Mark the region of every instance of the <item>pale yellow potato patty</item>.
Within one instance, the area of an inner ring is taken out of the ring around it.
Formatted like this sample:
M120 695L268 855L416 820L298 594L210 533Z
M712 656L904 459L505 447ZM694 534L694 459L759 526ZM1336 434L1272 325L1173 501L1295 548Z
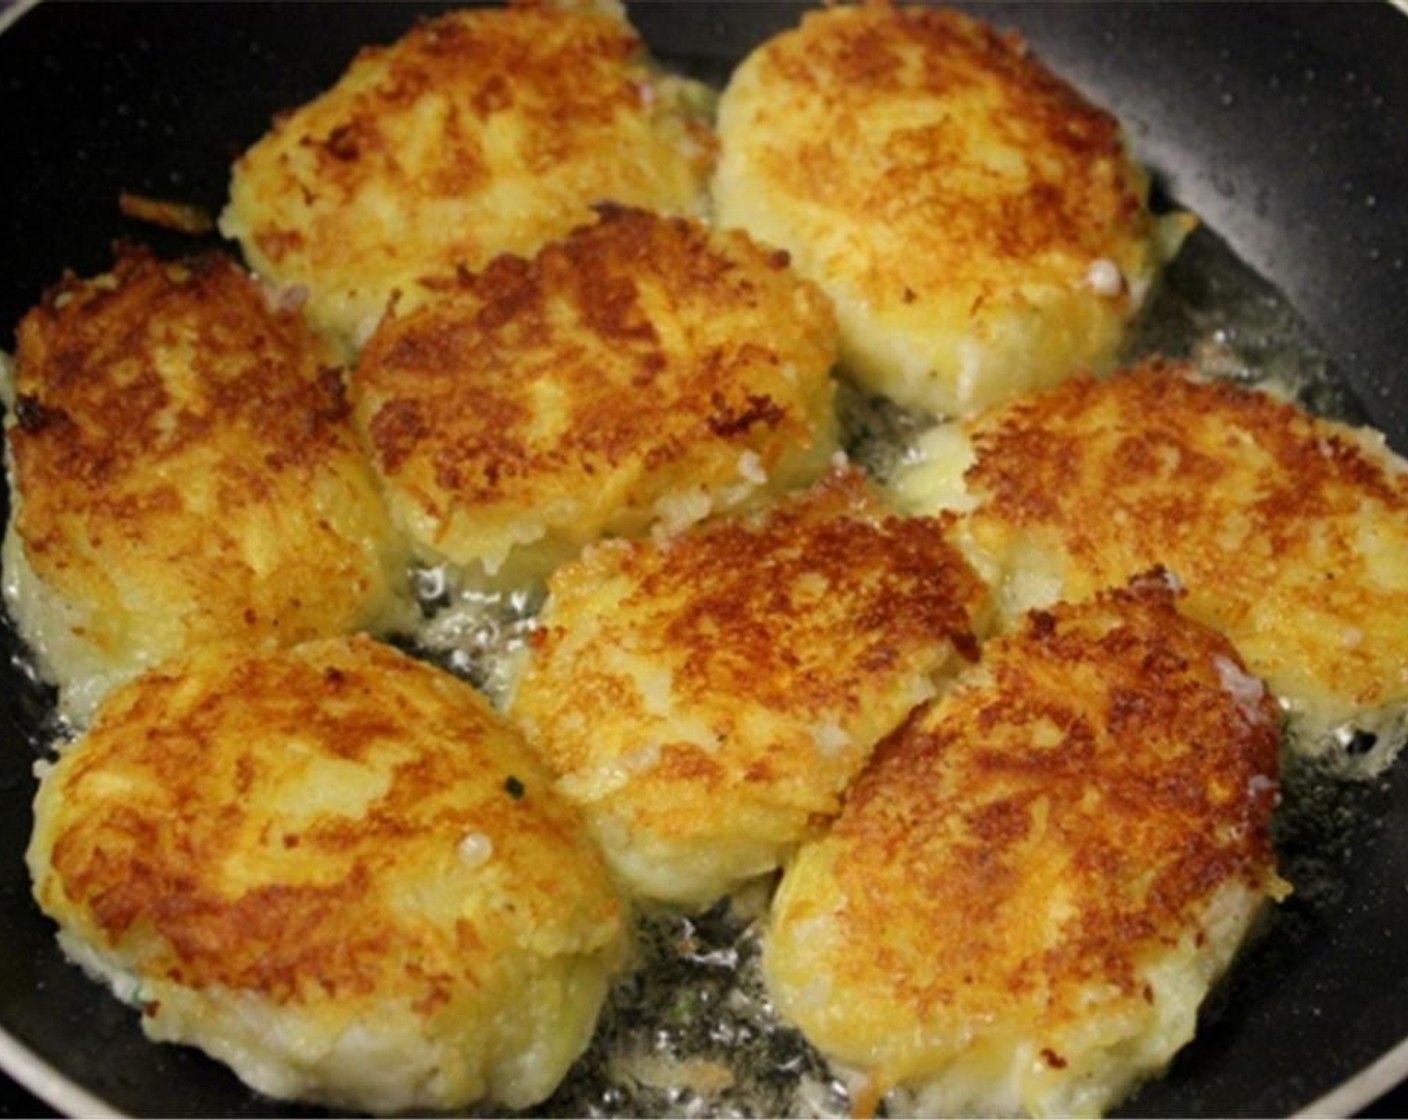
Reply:
M66 750L41 781L28 857L37 901L59 924L64 950L141 1010L143 1030L154 1040L191 1043L228 1064L254 1088L269 1095L376 1112L461 1108L476 1101L523 1108L547 1097L588 1042L611 976L622 961L628 923L621 903L576 811L552 791L550 777L513 729L471 687L362 636L261 653L220 645L155 668L109 697L88 735Z
M525 254L591 218L590 205L608 201L677 213L700 213L715 152L702 88L653 69L640 39L621 15L587 6L521 5L458 11L416 23L396 44L362 49L336 84L309 103L276 118L270 131L235 163L221 230L239 241L252 268L283 285L307 289L309 316L347 341L360 342L397 289L410 293L422 277L482 267L501 251Z
M1349 724L1378 735L1375 748L1356 764L1372 770L1391 761L1408 735L1408 465L1388 451L1380 434L1323 420L1263 392L1194 377L1189 366L1154 359L1106 381L1080 378L962 425L941 427L923 438L920 461L895 482L906 509L970 508L962 532L976 564L1002 581L997 600L1008 617L1058 599L1085 598L1157 563L1171 570L1187 589L1186 612L1228 635L1251 667L1291 709L1296 742L1308 752L1334 751Z
M1125 326L1143 304L1160 266L1191 222L1185 215L1158 222L1146 208L1147 179L1125 149L1118 122L1045 68L1018 38L951 10L871 4L809 11L798 26L763 43L738 66L719 104L720 157L713 187L717 220L789 250L800 273L817 281L837 304L846 366L862 385L910 408L963 415L1085 368L1107 368L1114 362Z
M838 812L847 787L876 743L976 650L974 633L982 622L986 591L947 538L944 519L893 517L860 474L847 470L763 513L712 521L667 541L605 542L558 571L507 709L558 774L558 789L582 806L617 875L642 897L701 906L776 865Z
M355 418L384 486L393 516L424 562L457 565L474 581L510 585L538 579L601 535L639 535L656 526L672 532L715 511L749 504L815 479L837 448L831 372L837 345L832 308L814 286L790 273L785 255L758 245L739 232L715 233L696 221L609 207L592 223L526 258L503 256L478 273L463 272L416 310L389 314L362 353L351 378Z
M1148 579L1133 589L1029 614L1014 633L986 644L981 663L879 746L827 838L804 847L783 877L765 935L763 969L778 1010L849 1074L861 1100L899 1088L890 1105L899 1115L1098 1115L1165 1064L1193 1036L1199 1003L1233 956L1264 900L1286 890L1275 874L1269 824L1277 792L1278 708L1224 638L1177 613L1168 585Z
M5 423L14 501L4 557L6 603L46 677L62 686L64 712L82 722L105 689L157 661L219 638L284 643L400 623L405 609L404 555L353 433L339 373L328 364L332 356L295 312L272 309L261 287L224 254L164 263L143 250L127 250L110 272L87 281L68 277L18 326L13 407Z

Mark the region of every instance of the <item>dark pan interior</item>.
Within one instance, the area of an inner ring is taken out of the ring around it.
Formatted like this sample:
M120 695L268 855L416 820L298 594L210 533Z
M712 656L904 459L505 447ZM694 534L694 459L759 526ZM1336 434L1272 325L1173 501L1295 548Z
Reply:
M1040 55L1124 120L1164 194L1190 208L1287 295L1377 426L1400 452L1408 452L1408 377L1401 354L1408 334L1408 20L1389 4L1034 4L983 5L987 19L1023 30ZM359 44L394 39L415 15L409 4L52 4L28 10L0 38L0 348L10 348L13 324L65 267L86 275L107 267L114 239L144 239L166 254L189 251L195 242L126 222L116 208L120 189L181 199L219 211L230 159L263 131L271 114L330 84ZM1298 831L1301 865L1322 882L1291 901L1219 993L1197 1042L1178 1057L1167 1078L1140 1091L1124 1112L1147 1115L1279 1115L1301 1109L1337 1087L1408 1035L1408 768L1400 763L1384 781L1340 791L1318 808L1341 824ZM16 642L7 624L0 627L0 839L0 1027L91 1092L125 1111L156 1115L302 1115L251 1096L229 1074L191 1050L146 1044L133 1016L60 959L49 924L32 908L22 857L47 696L16 666ZM660 57L720 80L747 48L797 19L795 5L747 4L642 4L631 13ZM1339 1107L1366 1104L1368 1087Z

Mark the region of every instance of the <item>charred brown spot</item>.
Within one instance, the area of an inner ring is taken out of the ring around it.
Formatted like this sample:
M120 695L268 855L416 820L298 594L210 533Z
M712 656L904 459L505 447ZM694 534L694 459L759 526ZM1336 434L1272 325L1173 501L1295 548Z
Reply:
M255 232L254 239L260 250L272 260L278 260L301 249L304 244L304 234L296 229L284 229L276 227L269 227Z
M389 402L377 411L371 422L370 431L372 442L379 451L383 469L389 473L395 473L429 434L431 429L416 401L398 400Z
M356 122L338 126L332 130L323 142L323 148L336 159L343 161L353 161L359 157L361 148Z
M29 395L22 394L17 397L15 404L15 415L16 423L23 432L30 435L38 434L48 428L69 422L69 418L62 409L47 406L37 398Z
M341 370L334 367L322 367L318 374L317 382L327 401L325 407L317 410L318 418L336 424L346 419L351 411Z
M713 434L723 439L729 439L747 432L756 424L762 424L770 428L779 426L785 418L787 412L770 397L756 394L749 394L742 407L733 406L722 393L715 392L709 397L713 409L707 420L708 427Z
M509 81L501 74L491 74L473 97L473 105L476 113L481 116L487 116L505 110L513 104L513 88Z

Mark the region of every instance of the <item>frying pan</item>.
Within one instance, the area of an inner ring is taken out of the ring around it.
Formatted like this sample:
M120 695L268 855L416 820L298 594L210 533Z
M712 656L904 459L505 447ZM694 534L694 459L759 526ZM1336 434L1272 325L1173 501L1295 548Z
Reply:
M986 19L1021 30L1044 59L1124 120L1139 156L1156 172L1158 192L1197 212L1253 268L1280 287L1363 410L1401 453L1408 448L1408 64L1408 19L1388 5L996 4L977 9ZM416 10L403 3L184 5L46 3L0 14L0 347L10 348L12 326L65 267L89 275L109 265L114 238L142 239L168 255L192 250L198 242L126 222L116 208L121 189L189 201L219 211L231 158L264 130L273 111L303 101L335 79L360 44L393 40ZM1408 1073L1408 766L1406 759L1377 781L1334 788L1317 808L1327 825L1301 832L1296 860L1317 884L1293 897L1216 994L1197 1040L1123 1109L1132 1116L1344 1114L1364 1108ZM46 691L23 672L13 632L3 623L0 645L0 1066L59 1109L89 1113L104 1107L151 1115L302 1115L302 1111L255 1098L222 1069L192 1050L146 1044L132 1014L59 958L50 925L31 905L22 856L30 825L31 767L48 732ZM659 57L718 82L751 46L798 19L795 5L750 3L640 5L631 14ZM1408 1098L1401 1089L1373 1108L1379 1114L1404 1113ZM36 1104L5 1081L7 1109Z

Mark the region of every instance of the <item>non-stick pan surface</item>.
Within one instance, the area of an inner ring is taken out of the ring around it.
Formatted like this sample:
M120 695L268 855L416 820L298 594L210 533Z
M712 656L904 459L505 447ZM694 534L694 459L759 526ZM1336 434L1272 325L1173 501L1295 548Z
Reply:
M997 4L978 9L998 24L1019 28L1048 62L1121 117L1164 194L1195 211L1254 268L1280 286L1364 409L1401 453L1408 450L1408 19L1388 4ZM9 15L0 42L0 348L10 348L14 323L66 267L86 275L106 268L115 238L145 239L167 254L188 251L193 242L128 223L117 210L122 189L221 207L230 159L262 132L274 110L300 102L333 81L359 45L396 38L417 11L404 3L183 5L47 3ZM1279 1115L1311 1107L1340 1114L1363 1107L1408 1071L1408 764L1405 760L1379 782L1339 790L1323 808L1334 826L1302 833L1300 859L1322 881L1293 899L1219 992L1198 1040L1177 1059L1166 1078L1142 1090L1123 1111L1143 1115ZM0 1063L62 1108L87 1112L99 1099L124 1112L172 1115L290 1115L299 1111L260 1100L195 1051L146 1044L132 1015L60 958L49 923L31 905L22 858L47 697L21 670L11 629L0 624L0 1034ZM750 47L798 18L792 5L692 3L635 6L633 17L661 58L718 81Z

